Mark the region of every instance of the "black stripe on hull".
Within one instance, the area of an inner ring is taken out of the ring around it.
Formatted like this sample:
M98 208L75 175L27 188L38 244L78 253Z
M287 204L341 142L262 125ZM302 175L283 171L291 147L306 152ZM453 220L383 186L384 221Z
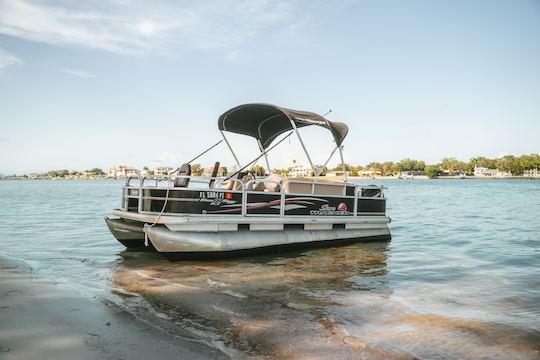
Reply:
M312 242L288 244L268 246L250 249L227 251L197 252L161 252L167 259L172 261L183 260L206 260L243 257L264 254L279 254L302 249L315 248L320 248L342 246L360 242L376 242L391 241L391 234L386 235L380 235L368 237L344 239L316 241Z
M144 239L140 240L123 240L117 239L120 243L130 250L144 251L153 252L157 252L157 251L150 241L148 242L149 246L145 246L145 242Z

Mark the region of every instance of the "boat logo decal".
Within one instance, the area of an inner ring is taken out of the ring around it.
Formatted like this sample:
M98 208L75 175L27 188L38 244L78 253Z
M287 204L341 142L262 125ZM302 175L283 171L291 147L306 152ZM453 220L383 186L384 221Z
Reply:
M334 207L324 204L318 209L320 210L310 210L310 215L328 215L332 216L341 215L349 215L349 211L347 209L346 204L342 203L340 203L337 209Z
M312 124L321 125L326 125L326 122L319 120L306 118L296 117L295 115L294 120L298 121L302 123Z

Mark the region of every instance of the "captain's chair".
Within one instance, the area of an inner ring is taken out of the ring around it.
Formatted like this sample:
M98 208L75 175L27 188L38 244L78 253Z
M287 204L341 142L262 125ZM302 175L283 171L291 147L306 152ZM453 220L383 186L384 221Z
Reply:
M185 176L191 176L191 168L190 164L186 163L182 164L178 172L179 176L175 177L174 183L174 187L180 187L184 188L188 187L190 181L190 177L181 177L182 175Z
M221 162L215 162L211 176L211 178L209 182L209 188L213 188L215 183L215 177L217 177L219 169L220 163Z

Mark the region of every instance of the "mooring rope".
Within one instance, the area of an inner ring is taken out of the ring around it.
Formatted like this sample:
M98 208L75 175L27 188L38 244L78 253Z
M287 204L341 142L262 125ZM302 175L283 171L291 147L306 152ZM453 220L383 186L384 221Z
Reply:
M145 236L145 241L144 243L147 248L149 245L147 230L155 226L163 214L166 208L168 202L170 190L172 182L171 177L174 173L180 170L178 167L177 169L169 173L167 177L168 179L168 184L164 204L159 214L155 220L153 224L149 225L146 223L144 224L143 229ZM197 159L224 141L219 139L219 141L189 161L187 164L189 164Z

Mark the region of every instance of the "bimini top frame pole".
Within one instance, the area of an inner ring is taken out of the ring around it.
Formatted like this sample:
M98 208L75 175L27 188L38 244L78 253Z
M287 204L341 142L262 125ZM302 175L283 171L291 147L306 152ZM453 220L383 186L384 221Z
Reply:
M273 174L272 173L269 163L268 157L267 153L263 147L260 140L258 139L257 138L257 142L259 146L261 153L264 153L266 163L269 175Z
M342 169L344 174L344 179L346 183L348 180L348 178L344 161L343 152L343 147L341 144L339 147L339 151L342 165Z
M314 174L316 174L316 170L311 159L306 147L299 133L296 125L294 121L292 120L290 120L292 126L298 138L307 157Z
M239 168L241 167L241 165L229 142L224 133L221 129L220 132L227 145L233 156Z
M315 177L319 177L323 170L327 165L333 156L336 151L339 147L339 145L335 145L337 146L333 149L328 158L322 167L315 173Z

